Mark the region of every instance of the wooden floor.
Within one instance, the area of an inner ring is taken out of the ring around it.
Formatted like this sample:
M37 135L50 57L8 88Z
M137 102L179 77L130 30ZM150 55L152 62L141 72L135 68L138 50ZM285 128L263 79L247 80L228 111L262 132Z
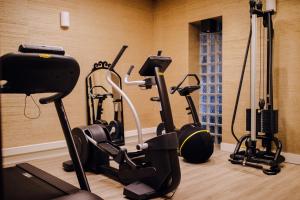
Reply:
M268 176L262 173L262 171L238 165L232 165L227 161L229 154L216 149L209 162L202 164L190 164L180 160L182 175L181 183L172 199L179 200L197 199L210 200L236 200L240 199L247 200L261 200L265 199L280 200L300 200L300 166L291 164L284 163L281 173L275 176ZM122 185L101 175L88 174L88 179L93 192L105 199L112 200L116 200L123 199L123 189ZM45 160L37 160L30 163L72 184L77 185L77 181L73 173L67 173L62 170L61 163L67 159L67 155L59 157Z

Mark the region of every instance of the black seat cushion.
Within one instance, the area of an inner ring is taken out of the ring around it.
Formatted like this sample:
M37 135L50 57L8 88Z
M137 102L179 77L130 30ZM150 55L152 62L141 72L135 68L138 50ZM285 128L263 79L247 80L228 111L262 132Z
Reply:
M187 86L183 88L179 88L178 91L181 96L185 96L188 95L197 90L201 88L200 87L199 85L194 85L196 86Z

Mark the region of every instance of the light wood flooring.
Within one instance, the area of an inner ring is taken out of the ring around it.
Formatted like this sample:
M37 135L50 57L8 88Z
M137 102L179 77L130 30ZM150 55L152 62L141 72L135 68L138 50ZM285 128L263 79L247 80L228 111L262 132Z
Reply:
M300 200L300 166L291 164L284 163L282 171L277 176L266 176L262 171L255 169L238 165L233 165L228 161L229 153L223 152L216 148L214 153L209 162L202 164L190 164L180 160L182 175L181 182L173 198L175 200L186 200L190 199L209 200L261 200L265 199L280 200ZM123 199L123 186L120 184L101 175L97 175L89 173L87 175L92 191L103 198L109 200L118 200ZM72 184L77 185L77 180L74 173L67 173L62 170L61 163L67 159L67 156L62 156L43 160L37 160L30 162L32 164Z

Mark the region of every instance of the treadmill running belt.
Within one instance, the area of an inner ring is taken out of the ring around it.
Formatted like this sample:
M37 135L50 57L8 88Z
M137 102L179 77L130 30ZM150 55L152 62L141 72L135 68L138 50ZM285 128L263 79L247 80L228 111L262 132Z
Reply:
M41 180L18 168L14 167L4 168L3 172L4 178L4 189L5 193L4 200L20 200L24 199L29 200L47 200L65 195L65 193L52 186ZM16 187L20 185L22 187Z

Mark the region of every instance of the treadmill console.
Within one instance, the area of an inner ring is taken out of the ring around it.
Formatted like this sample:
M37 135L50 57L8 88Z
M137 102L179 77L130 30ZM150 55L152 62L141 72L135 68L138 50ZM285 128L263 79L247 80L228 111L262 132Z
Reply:
M26 53L39 53L52 54L61 55L65 55L65 51L62 47L54 46L37 45L33 45L21 44L19 47L19 52Z
M80 71L79 65L75 59L68 56L58 55L54 52L59 52L59 47L56 50L50 51L50 47L41 46L21 45L19 50L24 52L12 53L6 54L0 57L0 67L1 75L0 80L4 83L0 85L0 93L19 93L28 95L38 93L58 93L62 95L61 98L69 94L75 86L79 77ZM52 52L51 54L44 54L44 52Z
M164 72L172 61L173 60L169 57L157 56L151 56L147 58L147 59L141 68L139 72L140 75L143 76L155 76L155 67L159 67L160 68L160 72Z

